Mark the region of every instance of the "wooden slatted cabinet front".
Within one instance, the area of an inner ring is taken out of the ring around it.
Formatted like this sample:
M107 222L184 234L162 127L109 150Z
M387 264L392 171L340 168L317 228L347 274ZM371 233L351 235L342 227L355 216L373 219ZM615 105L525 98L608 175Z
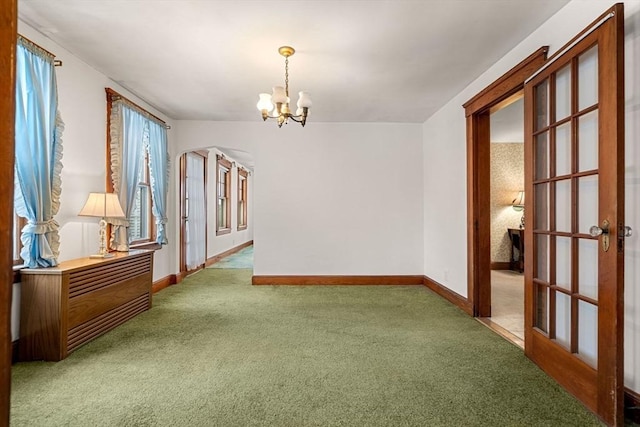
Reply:
M19 359L23 361L34 360L59 361L65 358L78 347L129 320L138 314L151 308L152 298L153 250L135 250L127 253L117 253L113 258L101 259L84 258L60 263L57 267L21 270L21 285Z

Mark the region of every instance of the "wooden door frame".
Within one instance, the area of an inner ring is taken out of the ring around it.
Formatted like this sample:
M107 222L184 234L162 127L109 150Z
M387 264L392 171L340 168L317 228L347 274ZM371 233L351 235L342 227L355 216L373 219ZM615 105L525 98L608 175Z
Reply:
M513 97L523 90L525 80L545 63L549 46L543 46L534 52L525 59L464 104L466 118L467 160L467 264L468 278L467 293L474 317L489 317L491 313L491 268L490 231L490 113L510 103Z
M0 194L7 196L13 194L14 172L14 140L15 122L14 118L15 88L15 58L17 34L17 0L0 0L0 142ZM0 251L3 255L0 262L0 426L9 426L12 342L11 335L11 309L13 278L13 203L3 203L0 212Z

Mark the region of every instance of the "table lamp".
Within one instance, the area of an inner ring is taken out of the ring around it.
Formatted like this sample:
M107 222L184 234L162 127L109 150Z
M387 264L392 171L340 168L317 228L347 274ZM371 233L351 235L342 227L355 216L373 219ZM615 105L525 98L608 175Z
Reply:
M107 251L106 238L106 217L124 218L125 216L116 193L95 193L91 192L84 206L78 215L83 216L97 217L101 218L100 223L100 246L98 254L91 255L90 258L109 258L115 256Z

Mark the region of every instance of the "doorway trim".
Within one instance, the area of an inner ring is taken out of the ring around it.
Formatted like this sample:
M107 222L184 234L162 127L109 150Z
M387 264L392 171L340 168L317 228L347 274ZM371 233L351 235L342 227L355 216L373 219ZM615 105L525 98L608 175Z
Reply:
M0 149L0 193L7 196L13 193L14 145L14 137L15 123L14 119L15 79L15 58L17 34L17 0L0 0L0 94L0 137L3 142ZM0 210L0 233L2 237L0 245L3 254L0 264L1 275L0 284L0 425L9 425L12 346L10 325L13 278L12 248L13 220L13 204L5 203Z
M180 157L179 184L180 227L180 247L179 254L180 270L179 274L182 279L189 274L205 268L207 255L206 251L208 244L208 228L207 203L208 169L208 162L209 150L196 150L182 153ZM186 233L186 224L187 216L185 199L187 191L187 155L190 153L203 157L204 165L203 173L205 200L205 253L204 255L205 263L193 270L189 270L187 266L186 254L187 250Z
M490 145L490 113L512 102L511 98L523 90L525 80L546 62L549 46L542 46L498 79L484 89L464 104L466 120L467 160L467 264L468 280L467 293L474 317L491 317L491 268L490 245Z

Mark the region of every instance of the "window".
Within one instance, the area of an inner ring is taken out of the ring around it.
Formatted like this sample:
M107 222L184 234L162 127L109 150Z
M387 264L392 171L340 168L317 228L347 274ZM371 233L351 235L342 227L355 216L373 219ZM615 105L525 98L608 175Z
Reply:
M231 195L230 186L230 171L232 166L231 162L226 159L222 156L218 154L217 159L217 205L216 214L217 218L216 225L216 235L228 234L231 230L230 195Z
M151 241L155 237L154 222L152 219L152 200L149 177L148 154L144 153L143 164L140 169L134 202L129 220L129 244L134 245Z
M247 171L242 168L238 168L238 225L237 227L238 231L247 229L247 201L248 175Z
M167 147L166 124L156 117L111 89L106 88L107 99L108 157L109 191L117 193L126 218L109 218L111 248L120 251L128 251L130 246L154 246L167 243L165 228L166 219L166 197L168 189L169 165Z

